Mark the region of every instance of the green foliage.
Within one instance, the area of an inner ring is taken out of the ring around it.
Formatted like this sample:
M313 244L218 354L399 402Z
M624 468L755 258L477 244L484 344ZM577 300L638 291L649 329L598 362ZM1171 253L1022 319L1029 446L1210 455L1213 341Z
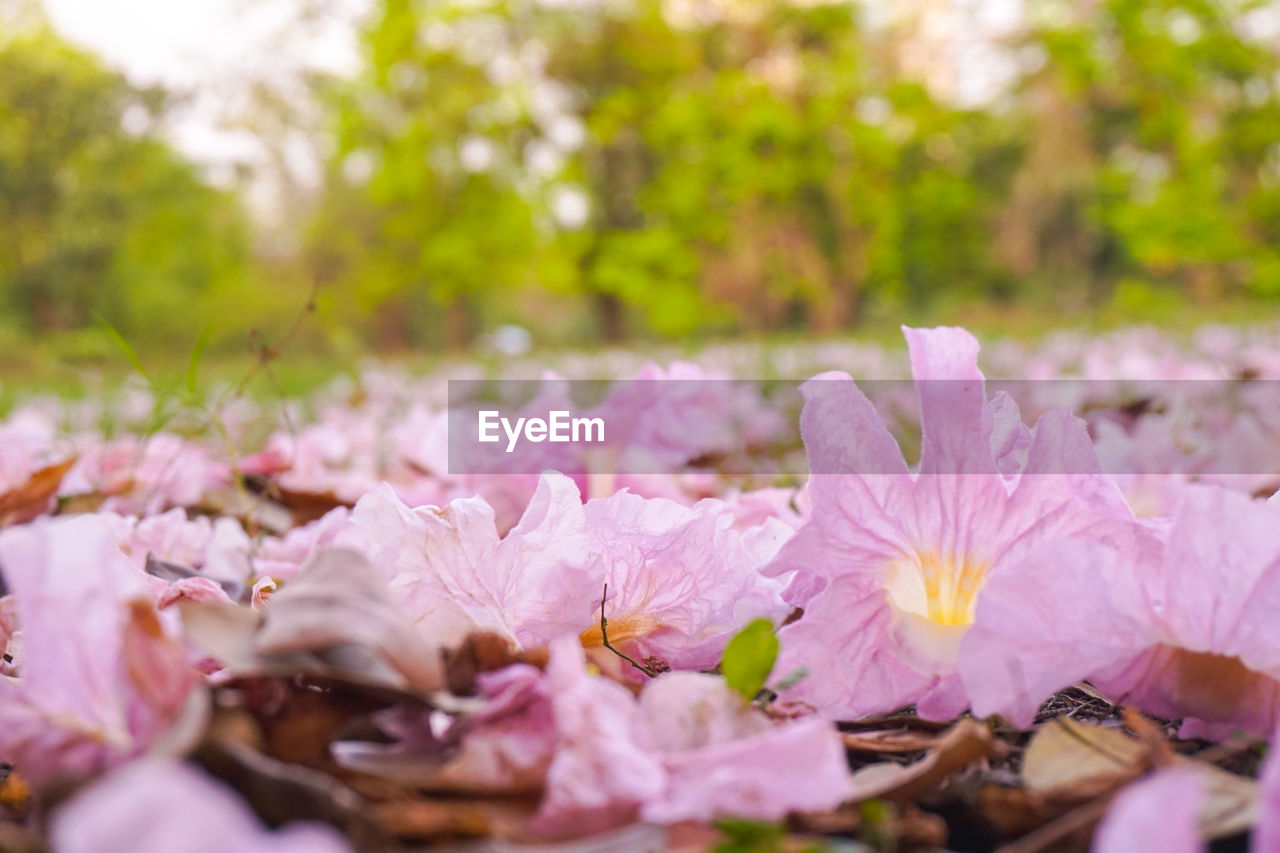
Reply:
M92 57L59 41L45 26L36 23L0 34L0 222L0 303L25 329L44 335L89 327L100 315L118 335L183 345L192 331L182 323L195 303L246 275L248 232L235 199L204 184L192 168L149 131L165 108L163 92L135 89Z
M725 649L721 665L721 671L729 687L736 691L748 701L753 701L764 687L776 661L780 644L769 619L760 618L752 621L731 638Z
M1243 22L1256 0L1028 0L1028 23L1005 49L1017 68L1008 90L988 106L952 104L902 72L910 29L870 27L854 0L722 2L681 18L662 0L590 4L495 0L378 0L361 33L365 67L355 79L322 84L333 141L322 189L295 227L303 236L297 256L253 257L243 212L233 196L210 187L154 133L167 111L164 92L137 89L36 22L0 34L0 342L39 336L68 360L92 360L117 348L92 319L98 315L133 344L186 354L204 329L215 352L227 328L287 326L311 285L319 284L319 333L336 353L463 345L500 322L529 324L543 341L692 336L736 331L830 333L889 317L926 321L970 304L1015 303L1024 316L1084 310L1139 319L1225 302L1274 300L1280 292L1280 49L1251 36Z
M1103 297L1122 281L1142 280L1203 302L1226 295L1261 294L1272 288L1280 249L1274 238L1274 200L1280 180L1280 96L1276 84L1280 61L1275 46L1248 39L1240 18L1258 4L1228 0L1108 0L1091 9L1040 2L1035 8L1058 10L1033 31L1029 41L1047 57L1042 68L1024 77L1022 96L1030 127L1028 153L1022 164L1001 242L1019 249L1014 271L1060 284L1068 280L1091 282L1093 298ZM1132 283L1121 296L1132 300Z
M678 336L716 329L839 328L856 321L869 303L925 302L950 282L983 293L993 266L981 247L1001 180L955 140L991 136L989 115L941 107L917 84L878 85L885 72L860 25L855 3L749 5L709 23L673 20L658 0L602 5L593 11L504 0L470 3L385 0L364 35L371 64L362 78L334 95L340 143L332 165L329 201L313 232L314 257L323 278L339 281L376 336L396 343L453 336L479 327L515 295L531 291L579 297L591 305L603 338L638 332Z
M794 849L807 853L819 853L829 848L824 844L813 842L800 847L794 844L788 844L788 833L785 827L779 825L750 820L726 818L716 822L715 827L724 837L712 849L713 853L781 853L785 850Z
M710 20L675 20L658 0L580 8L505 0L477 2L384 0L365 35L370 69L336 99L341 144L334 161L333 220L322 217L314 233L329 268L367 314L392 305L382 337L421 341L479 328L524 292L576 296L594 309L598 333L685 335L714 330L841 329L869 315L977 300L1022 300L1058 308L1139 305L1142 287L1200 300L1280 293L1280 105L1275 47L1250 41L1238 24L1249 2L1110 0L1092 5L1033 1L1023 44L1010 46L1026 68L997 109L965 109L939 101L896 70L897 32L868 31L853 2L725 4ZM584 195L586 218L556 215L566 187Z

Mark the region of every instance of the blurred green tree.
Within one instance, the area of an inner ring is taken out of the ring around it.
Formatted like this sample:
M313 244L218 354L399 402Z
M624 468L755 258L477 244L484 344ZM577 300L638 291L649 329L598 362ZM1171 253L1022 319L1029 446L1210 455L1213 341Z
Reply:
M246 221L236 199L203 183L195 169L158 138L155 128L166 101L163 91L137 89L89 55L62 42L37 15L27 15L20 26L11 23L0 36L0 223L0 296L9 318L24 330L43 335L85 327L99 315L128 335L151 342L186 343L200 330L189 325L200 313L190 310L208 295L239 286L247 273L248 249Z
M331 166L329 200L314 228L313 259L324 279L340 281L375 318L375 335L394 344L433 338L431 330L458 341L478 325L475 317L527 286L587 297L600 335L611 340L636 331L678 335L709 329L841 328L855 321L869 301L925 303L945 291L982 295L997 290L1003 279L985 247L1005 176L974 145L997 134L993 116L940 105L918 84L893 80L886 58L863 33L855 3L796 4L781 2L704 4L703 14L682 19L660 0L580 5L511 1L383 0L364 35L369 71L337 96L338 147Z
M1171 289L1203 302L1233 293L1280 294L1280 243L1276 242L1280 191L1280 51L1249 34L1248 14L1264 5L1248 0L1120 0L1080 4L1033 2L1034 24L1022 49L1039 62L1024 78L1019 96L1028 146L999 230L998 252L1014 274L1078 296L1073 307L1105 300L1116 286Z

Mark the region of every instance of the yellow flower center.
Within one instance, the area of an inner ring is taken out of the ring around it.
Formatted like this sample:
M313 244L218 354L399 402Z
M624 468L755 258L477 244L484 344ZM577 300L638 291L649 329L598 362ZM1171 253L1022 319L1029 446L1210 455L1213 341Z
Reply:
M986 580L990 564L967 557L944 557L933 551L923 551L894 563L886 576L885 585L891 603L902 612L915 614L943 626L966 626L972 623L978 594Z
M662 627L657 620L643 613L639 613L608 619L606 630L610 644L616 646L622 643L647 636ZM593 627L583 632L580 636L581 644L588 649L603 646L603 637L598 621Z

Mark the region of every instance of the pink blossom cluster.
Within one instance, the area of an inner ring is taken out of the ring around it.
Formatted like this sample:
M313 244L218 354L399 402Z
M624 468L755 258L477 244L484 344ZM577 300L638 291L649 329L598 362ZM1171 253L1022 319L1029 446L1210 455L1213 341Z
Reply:
M927 719L950 720L965 712L1028 727L1054 693L1086 680L1112 701L1179 724L1183 738L1271 737L1280 720L1280 508L1272 475L1211 476L1193 437L1215 434L1214 454L1280 452L1272 401L1140 411L1091 399L1088 421L1041 401L1031 422L1008 394L988 393L976 339L962 328L904 329L917 396L918 459L908 460L891 421L848 373L821 373L804 385L800 428L812 476L793 487L745 488L722 475L630 477L551 453L541 475L449 475L446 419L438 393L373 372L362 399L320 398L309 420L300 409L252 453L168 432L107 437L60 427L44 405L18 411L0 426L0 492L22 510L0 534L0 757L36 785L97 779L54 813L50 832L57 850L101 849L107 838L141 851L171 850L194 831L215 850L343 850L347 842L324 826L266 830L235 793L186 761L191 720L208 711L206 690L235 667L197 648L179 615L185 606L220 606L264 618L319 556L342 548L368 561L371 583L435 672L481 631L524 659L481 674L465 714L424 707L385 715L386 742L336 742L332 759L354 769L394 757L422 759L448 742L452 777L480 790L529 786L542 797L528 832L561 839L639 822L662 825L735 816L769 820L837 807L853 790L837 723L907 708ZM1035 377L1131 374L1126 378L1280 376L1280 349L1267 338L1207 330L1187 352L1146 331L1083 342L1053 337L1036 352L1001 347L992 358ZM679 464L722 449L753 401L647 396L651 386L635 385L602 405L630 427L636 447ZM1126 790L1098 833L1099 850L1126 850L1143 833L1163 833L1169 849L1200 849L1196 822L1160 822L1160 802L1195 804L1205 795L1196 778L1170 769ZM775 625L781 651L762 704L736 693L717 671L732 637L759 618ZM267 531L251 516L209 503L221 491L247 495L244 483L258 483L257 501L302 495L323 509L306 523ZM1263 774L1256 849L1277 849L1280 777L1274 759ZM638 378L655 382L729 374L678 363L639 368ZM884 374L894 369L887 354L859 349L856 362ZM1127 477L1105 474L1104 458L1130 461ZM65 463L60 481L37 488L41 471Z

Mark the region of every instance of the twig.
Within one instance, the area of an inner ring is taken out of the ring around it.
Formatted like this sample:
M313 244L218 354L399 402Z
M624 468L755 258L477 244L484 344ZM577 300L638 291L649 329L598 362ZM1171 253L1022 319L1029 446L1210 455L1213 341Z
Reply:
M605 583L602 598L600 624L602 643L604 647L629 663L635 668L643 672L651 678L657 674L652 668L642 665L609 643L607 635L607 619L605 615L605 603L607 599L607 583Z

